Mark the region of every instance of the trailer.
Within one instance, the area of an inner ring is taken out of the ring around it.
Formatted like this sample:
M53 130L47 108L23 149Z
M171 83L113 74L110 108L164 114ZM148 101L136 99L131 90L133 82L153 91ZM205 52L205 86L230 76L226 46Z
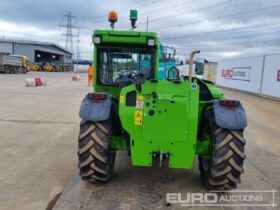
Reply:
M6 73L8 74L22 72L20 73L25 73L28 71L29 65L29 60L26 56L16 55L0 55L0 73Z
M280 54L269 54L271 55L266 55L250 57L234 58L235 59L222 60L218 62L217 73L217 85L224 87L235 89L248 92L259 95L273 98L279 100L280 96L279 88L280 88Z

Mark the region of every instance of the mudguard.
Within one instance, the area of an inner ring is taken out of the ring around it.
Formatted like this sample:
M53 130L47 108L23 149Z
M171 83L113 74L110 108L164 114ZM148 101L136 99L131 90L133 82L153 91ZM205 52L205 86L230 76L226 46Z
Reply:
M234 109L229 109L228 107L222 106L219 104L219 100L214 100L213 103L213 107L215 115L215 120L217 125L223 128L230 129L244 129L247 125L247 119L245 111L243 107L239 101L239 106L232 108Z
M106 99L102 100L95 100L93 99L93 95L97 93L88 93L84 99L83 100L80 107L79 115L82 120L91 121L103 121L108 119L110 115L112 103L112 96L106 94Z

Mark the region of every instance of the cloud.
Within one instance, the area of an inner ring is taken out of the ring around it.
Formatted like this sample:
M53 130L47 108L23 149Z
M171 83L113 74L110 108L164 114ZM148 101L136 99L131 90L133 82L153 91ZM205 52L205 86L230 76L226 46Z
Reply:
M17 24L6 22L4 22L0 20L0 33L3 37L12 38L26 39L30 39L31 37L37 39L54 39L57 35L57 30L47 30L30 25L21 24L20 26Z
M242 54L240 51L234 51L230 52L217 52L216 54L220 56L228 57L239 56Z
M141 1L125 0L108 0L101 1L83 0L79 1L73 0L59 0L55 1L43 0L0 0L0 37L14 38L56 42L64 46L64 38L59 35L64 32L62 27L59 32L58 24L66 24L66 19L62 16L70 11L77 17L72 23L80 28L80 50L82 58L90 58L91 48L91 37L93 29L110 29L107 19L107 12L113 9L118 11L119 19L116 25L118 29L128 29L130 24L129 19L129 9L138 9L139 18L137 30L146 31L147 19L149 19L149 30L158 32L162 44L175 46L179 57L187 57L190 52L193 48L198 48L202 50L201 55L209 60L217 60L230 57L262 55L262 54L279 52L279 47L280 41L278 37L280 21L279 15L280 5L279 0L201 0L145 0ZM78 33L74 29L73 34Z

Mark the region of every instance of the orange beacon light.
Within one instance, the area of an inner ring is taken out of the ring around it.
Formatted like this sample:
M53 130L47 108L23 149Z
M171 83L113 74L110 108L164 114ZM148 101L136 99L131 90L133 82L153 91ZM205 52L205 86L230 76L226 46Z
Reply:
M118 18L116 11L113 11L113 10L109 12L108 17L108 21L112 23L111 24L112 30L114 28L114 24L117 22Z

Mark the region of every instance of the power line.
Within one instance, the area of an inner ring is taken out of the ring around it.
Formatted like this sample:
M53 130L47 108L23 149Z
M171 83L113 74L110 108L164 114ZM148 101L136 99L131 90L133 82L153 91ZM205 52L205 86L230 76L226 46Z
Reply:
M211 20L220 20L226 18L227 18L244 15L248 15L256 13L262 13L266 12L270 10L274 10L280 7L280 5L278 4L276 5L270 6L268 7L260 8L252 10L249 10L237 13L232 13L232 14L219 17L211 18L212 19L207 19L208 21ZM164 26L164 29L169 28L182 27L182 26L198 24L204 22L202 21L192 21L184 23L168 26ZM152 22L163 21L163 20L171 17L165 17L160 19L149 21ZM162 29L162 27L155 27L157 28L151 27L154 30L158 29ZM207 9L209 9L209 7L204 8ZM187 15L190 14L189 12ZM190 12L193 13L193 12L194 11ZM200 11L202 10L197 10ZM203 7L202 9L204 9Z
M228 40L244 38L249 37L249 38L251 37L252 39L252 35L255 39L255 37L263 37L268 36L264 34L268 34L271 35L276 33L279 34L280 30L279 32L279 28L277 31L264 31L264 33L261 33L261 35L259 32L263 32L262 31L258 31L258 32L260 34L255 34L251 35L253 34L244 35L238 34L229 34L235 36L233 37L224 37L219 39L213 40L210 41L221 41ZM205 42L205 39L204 40Z
M75 50L77 50L77 54L76 59L78 62L80 59L80 54L79 45L80 41L79 36L79 32L77 35L77 46L76 44L77 49ZM76 68L76 72L80 73L79 72L79 66L77 63Z
M184 43L192 42L190 43L198 42L202 39L203 42L209 41L210 42L216 42L228 40L240 39L250 37L248 38L257 37L267 37L267 35L270 35L279 34L279 29L275 29L277 30L258 30L256 34L255 30L250 33L247 31L245 35L243 34L245 31L237 33L232 33L227 35L225 34L221 34L215 35L215 37L207 39L206 38L205 36L201 37L201 36L189 38L189 39L184 40ZM198 38L198 40L194 41L193 38ZM223 37L219 38L217 38L221 36ZM229 35L230 37L227 36Z
M215 4L211 4L206 6L195 9L190 10L192 11L187 12L185 11L184 13L173 15L160 18L151 20L150 22L152 23L153 22L159 22L167 20L165 19L170 19L176 17L178 17L178 15L187 15L197 12L204 11L202 10L216 9L217 7L221 7L226 5L230 3L235 3L239 0L228 0L226 1L220 2ZM140 23L138 25L144 24L144 22ZM158 29L159 29L163 28L163 27L158 27ZM166 28L167 28L165 25L164 28Z
M164 10L170 10L170 9L182 6L185 4L188 4L194 2L196 3L201 0L191 0L179 4L173 5L168 7L158 8L154 10L149 11L142 13L140 13L141 15L153 13L153 14L157 12L162 12ZM193 13L197 11L200 11L204 9L208 9L212 7L216 7L220 6L225 3L230 3L234 1L240 1L238 0L227 0L227 1L220 3L216 3L218 4L211 5L201 8L196 9L195 11L193 10L187 14ZM152 22L162 21L168 19L175 17L176 17L180 14L177 13L176 15L173 15L165 17L159 18L160 19L149 20L149 23ZM143 22L138 22L137 25L142 25L146 24L146 21L141 21ZM126 25L121 25L120 28L123 27L128 26ZM186 12L182 13L185 14Z
M193 33L177 35L167 36L161 36L161 38L165 39L174 38L178 39L179 38L193 37L198 36L203 36L215 33L226 33L234 31L245 30L251 29L254 28L264 27L277 24L280 24L280 19L276 19L276 21L267 23L260 24L249 26L247 26L236 28L224 30L209 31L203 32Z
M258 12L261 13L266 12L270 10L278 9L280 6L279 4L278 4L271 6L252 10L242 11L244 12L235 13L219 17L217 17L209 19L207 20L220 20L224 18L226 18L243 15L251 15ZM196 11L208 10L212 8L216 8L219 6L223 6L223 4L230 3L232 3L232 1L227 1L212 5L211 5L194 10L191 11L186 14L186 12L183 13L184 16L184 14L188 15L191 13L198 12ZM193 21L189 22L175 25L168 26L164 26L164 29L169 28L177 27L181 27L185 25L189 25L202 23L204 21ZM165 19L169 19L173 17L175 17L175 15L170 16L164 17L159 19L149 20L149 23L153 22L164 21ZM155 28L151 27L155 30L158 29L162 29L162 27L157 27ZM146 22L145 22L141 22L137 25L146 24ZM128 25L120 25L119 28L127 26ZM176 16L179 15L181 14L176 14Z
M79 36L73 34L73 29L78 29L78 27L73 25L73 19L76 19L76 17L71 15L71 14L70 10L67 15L64 15L62 16L67 18L66 24L60 24L59 27L67 28L66 29L66 34L61 34L61 35L66 37L65 44L65 49L69 50L72 54L74 52L73 49L73 37Z
M240 48L241 43L243 45L242 47L243 49L243 46L248 44L251 45L255 43L261 42L276 41L279 39L272 39L272 41L270 37L270 39L255 40L255 42L242 41L242 42L236 40L230 41L228 41L232 39L230 38L231 39L226 39L218 41L215 41L215 43L199 42L195 45L193 45L193 42L186 46L183 45L183 46L177 43L177 46L179 47L174 47L177 49L184 48L198 48L209 49L207 48L214 49L224 49L229 47L230 45L230 48L236 47ZM187 44L189 43L184 43ZM173 44L174 46L174 43Z
M88 18L79 19L78 21L83 22L85 22L95 20L95 21L95 22L99 22L104 20L103 19L104 18L108 17L106 16L108 15L98 15L100 16L96 16ZM151 2L140 5L137 7L138 9L144 7L145 7L156 4L161 3L165 1L170 1L168 0L160 0L156 2L152 2L151 4ZM126 10L122 10L119 12L117 13L119 14L126 13L128 12L127 8ZM97 20L99 19L102 19L102 20L98 21L96 21ZM190 1L195 1L193 0L192 0Z
M185 1L178 4L167 6L168 7L157 8L150 11L142 12L144 13L139 12L139 14L144 15L144 14L148 14L158 12L162 12L164 10L168 10L178 7L182 6L186 4L193 3L191 2L197 3L198 1L202 1L200 0L187 0L189 1ZM237 0L228 0L231 1L239 1Z
M188 11L187 15L192 13L199 12L203 10L207 10L223 6L230 3L235 3L240 0L228 0L226 1L225 1L210 5L195 9L196 10L191 10L189 13ZM161 12L164 10L169 10L173 8L179 7L193 2L196 3L202 0L190 0L179 4L173 5L168 7L158 8L154 10L149 11L142 13L140 13L141 15L153 13L153 14L157 12ZM173 15L156 19L150 20L149 19L149 23L156 22L164 21L164 20L176 17L181 14L175 14L177 15ZM138 26L141 25L147 24L146 21L142 21L137 23ZM118 26L120 28L125 27L128 25L123 25L125 24ZM162 27L159 27L155 29L161 29ZM185 11L183 14L184 16L186 13ZM163 27L165 28L167 28L168 27Z
M195 48L202 49L225 49L226 47L227 46L239 48L241 47L237 45L242 45L242 48L247 47L261 47L256 45L258 43L271 43L274 45L270 45L272 46L275 46L275 44L272 43L275 43L277 41L279 41L280 43L280 39L278 38L274 39L264 40L257 40L249 42L233 42L226 44L227 43L223 43L223 45L219 47L220 46L200 46L199 48L199 45L185 46L174 47L177 49L191 49ZM268 46L270 46L269 45L265 45ZM254 45L255 45L255 46L251 46ZM232 46L233 45L235 46Z
M149 11L143 12L144 13L139 12L139 15L143 15L153 13L153 14L157 12L162 12L164 10L173 9L171 8L179 7L183 5L188 4L194 2L192 3L197 3L199 1L203 1L201 0L188 0L175 5L172 5L167 7L157 8ZM89 22L91 20L90 24L93 20L94 23L100 22L103 22L105 17L108 17L105 15L101 15L103 16L95 16L97 17L81 20L78 21L83 22ZM122 14L124 13L128 14L128 10L124 10L120 12L118 12L118 14ZM151 6L149 5L156 4L154 3L149 3L145 5L147 6ZM139 24L146 24L146 21L142 22L139 22ZM163 0L161 1L155 3L157 3L164 1L168 1L167 0ZM230 1L240 1L238 0L227 0ZM141 7L137 7L137 10L141 9ZM123 27L127 25L122 25L118 27ZM100 19L102 20L99 20Z
M230 47L231 48L236 47L240 48L241 44L243 49L247 44L251 47L256 44L259 43L268 43L278 41L280 41L280 39L271 39L271 37L267 37L267 34L271 35L275 34L279 34L279 29L275 30L271 31L269 30L265 30L264 29L262 34L257 34L251 35L253 34L244 35L236 34L229 34L235 36L233 37L223 37L222 39L214 40L208 40L213 43L201 42L196 42L199 43L195 46L183 46L179 44L179 46L175 48L177 49L181 49L179 48L186 49L197 48L200 46L199 48L208 49L223 49L228 48L229 45ZM243 38L250 37L251 37L250 41L244 41L240 42L236 41L243 37ZM253 39L257 37L264 37L264 39L251 41ZM188 41L190 41L192 45L195 41L187 39L184 43L188 43ZM204 36L202 41L207 41ZM258 33L262 32L262 31L258 30ZM229 40L233 40L234 41L229 41ZM276 43L279 45L280 43Z

